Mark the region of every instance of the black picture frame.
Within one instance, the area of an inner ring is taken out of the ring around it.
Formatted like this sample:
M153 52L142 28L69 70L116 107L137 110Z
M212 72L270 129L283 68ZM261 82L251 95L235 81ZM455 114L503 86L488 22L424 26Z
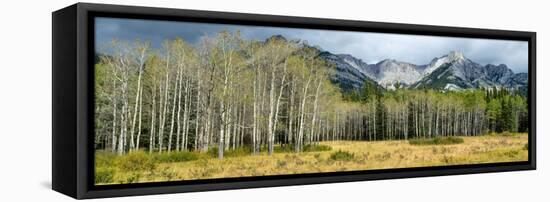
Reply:
M436 26L342 20L220 12L159 8L80 3L52 12L52 114L52 189L77 199L203 191L311 184L433 176L529 170L536 170L536 32L529 32ZM285 27L375 32L477 38L516 40L527 41L529 52L528 56L529 150L529 159L525 162L496 163L432 167L409 168L306 174L233 178L112 185L94 186L93 110L94 102L93 76L94 54L94 16L180 21L209 22L248 25L259 25Z

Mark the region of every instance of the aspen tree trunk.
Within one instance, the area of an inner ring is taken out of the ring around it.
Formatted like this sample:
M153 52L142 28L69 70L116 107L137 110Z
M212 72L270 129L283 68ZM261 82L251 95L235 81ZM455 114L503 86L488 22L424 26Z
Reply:
M244 127L246 124L246 114L247 116L246 110L247 108L244 103L242 109L241 121L241 123ZM240 133L239 147L243 145L244 142L245 128L241 128Z
M261 114L266 114L265 109L267 109L267 105L269 101L267 98L269 97L267 96L268 90L268 72L266 72L264 76L265 76L265 79L263 79L263 83L262 88L260 105L259 109ZM260 125L259 144L258 148L260 153L262 145L266 145L267 144L266 140L267 132L267 127L265 121L262 121Z
M173 96L172 108L171 117L171 122L169 132L168 148L168 152L171 152L172 146L173 133L175 118L176 103L177 99L178 91L180 91L180 81L181 73L178 71L177 73L175 86Z
M124 141L125 135L124 137L125 120L124 121L125 115L125 107L123 104L121 115L121 125L119 138L118 149L118 154L121 155L124 153Z
M140 140L141 135L142 131L141 132L142 120L142 111L143 103L142 99L143 87L142 85L140 91L139 89L140 94L139 105L138 125L138 128L137 137L135 150L139 150Z
M200 120L201 116L200 115L200 104L201 90L201 86L200 69L197 69L197 94L196 98L195 115L195 133L194 146L194 150L197 151L198 149L198 145L200 139L201 141L202 137L201 132L199 132Z
M299 152L303 149L302 148L304 129L305 103L306 105L307 94L308 90L311 80L309 77L304 88L303 92L303 96L301 101L300 114L300 118L299 120L300 124L299 128L298 139L297 138L298 143L296 146L296 151Z
M158 91L159 89L159 94L158 113L158 120L159 124L158 124L157 143L158 147L158 152L161 152L161 145L162 133L163 127L162 129L163 119L164 93L162 86L162 84L159 84Z
M253 127L252 138L253 150L253 154L257 154L257 146L258 122L258 96L258 91L259 87L257 87L258 79L259 76L258 73L259 70L256 69L255 76L256 78L254 79L253 86L254 95L253 96Z
M274 132L276 131L277 127L278 117L280 105L280 103L284 88L285 84L286 75L287 71L287 61L285 60L283 67L283 71L281 81L278 95L276 101L275 105L275 109L273 117L273 126L271 133L272 133L270 141L269 151L269 155L271 155L273 152L274 136ZM273 81L272 83L272 88L273 86Z
M188 145L189 125L190 114L191 106L191 94L190 79L186 79L185 90L186 93L185 98L184 107L183 126L183 130L181 148L183 150L187 150Z
M116 115L116 106L117 108L116 102L114 102L113 113L112 133L111 140L111 147L112 145L111 152L115 154L116 148L117 143L116 145L117 140L116 135L116 122L117 124Z
M220 114L221 119L219 135L218 156L219 159L223 159L224 151L224 142L226 122L226 111L224 102L223 101L220 103L220 107L221 115ZM226 93L227 89L227 75L224 80L223 97L225 98Z
M224 140L227 127L226 106L226 100L229 82L230 71L232 59L231 53L226 53L225 46L225 42L222 42L222 52L224 60L224 79L223 84L222 99L220 103L220 115L221 119L219 137L218 158L223 160L224 150Z
M155 123L155 116L156 118L155 109L156 102L155 104L156 98L156 87L157 86L153 85L152 90L152 96L151 115L151 125L150 129L149 146L149 153L153 153L152 152L154 149Z
M226 124L224 124L225 129L224 140L225 140L224 145L224 150L228 150L230 146L230 142L232 134L231 133L231 126L232 120L233 122L231 111L232 113L233 108L232 104L229 100L226 107L226 109L225 120Z
M141 92L140 94L141 88L141 81L145 57L145 53L146 49L142 48L140 56L140 63L138 67L138 72L137 91L134 106L132 125L130 135L131 136L130 141L130 150L134 150L135 148L134 136L136 121L137 116L138 112L138 108ZM140 115L141 117L141 112Z
M168 57L166 69L166 74L164 92L164 97L162 101L163 101L162 117L161 122L159 129L159 140L158 138L159 144L159 151L161 154L163 150L164 134L164 130L166 118L167 105L168 101L169 81L168 83L169 77L168 65L169 63L169 57Z
M127 95L128 83L128 75L126 68L123 68L122 81L122 95L123 103L121 115L121 130L119 139L119 143L118 154L120 155L124 153L125 151L126 142L127 124L127 115L128 99Z
M181 120L180 116L181 112L181 89L179 89L178 91L177 89L177 100L178 98L177 105L177 116L176 120L177 124L176 134L176 151L180 151L180 140L181 124ZM181 86L178 88L181 88L182 83L181 85L183 79L180 79L179 82L177 81L179 86ZM182 73L178 72L179 75L182 75L180 74ZM170 139L171 141L171 138Z
M322 82L320 81L317 86L315 93L313 107L313 113L312 117L311 128L310 137L312 138L314 137L315 127L318 110L318 104L319 90L321 86ZM313 139L309 140L312 141L313 141Z
M275 108L274 104L275 78L275 73L276 69L274 65L273 67L272 65L271 70L270 88L269 93L269 106L268 127L268 151L268 155L271 155L273 151L273 144L272 140L274 135L272 134L274 133L273 128L274 106Z
M206 94L206 112L205 117L204 136L204 140L202 145L202 151L207 151L210 144L210 140L211 140L214 133L213 130L214 132L212 121L213 105L214 107L213 100L212 91L216 86L215 87L215 82L213 82L214 78L214 70L212 66L210 69L210 78L209 80L212 84L208 90Z
M234 118L235 120L233 124L233 130L232 149L234 150L238 147L239 147L240 132L243 126L241 120L242 113L241 106L242 106L240 102L238 101L236 101L234 109ZM238 97L242 95L238 94Z
M117 119L117 107L116 90L116 79L115 79L117 76L116 72L113 67L113 91L112 95L111 100L113 103L113 119L112 124L111 147L112 145L111 152L115 154L116 148L117 143L116 145L117 140L116 135L117 125L116 127Z
M294 130L293 132L294 118L294 111L295 93L295 82L294 80L290 81L292 82L290 89L289 108L290 108L288 114L288 127L287 142L289 143L293 142Z

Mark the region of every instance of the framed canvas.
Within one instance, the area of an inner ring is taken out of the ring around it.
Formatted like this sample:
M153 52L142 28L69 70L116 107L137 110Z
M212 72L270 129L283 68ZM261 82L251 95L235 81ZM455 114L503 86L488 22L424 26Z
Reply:
M157 8L78 3L53 13L53 161L52 186L54 190L78 199L90 198L295 185L509 171L532 170L536 169L536 81L536 32L527 32L327 19Z

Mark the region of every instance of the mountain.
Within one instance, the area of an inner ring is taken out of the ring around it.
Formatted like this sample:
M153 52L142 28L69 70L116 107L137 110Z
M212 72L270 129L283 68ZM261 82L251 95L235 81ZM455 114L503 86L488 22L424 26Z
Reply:
M427 64L419 65L392 59L386 59L374 64L369 64L360 59L348 54L336 54L323 50L321 47L304 44L303 48L316 50L318 57L335 66L336 72L332 79L333 83L337 84L343 91L348 91L361 88L366 81L381 88L389 90L395 89L398 85L402 88L422 89L426 88L444 90L458 90L474 88L493 88L491 87L512 89L527 92L528 76L525 72L516 74L504 64L496 65L492 64L482 65L467 58L460 51L452 51L447 54L440 57L436 57ZM274 35L265 41L276 39L286 40L282 35ZM292 41L298 44L299 41Z
M497 65L489 64L484 66L472 61L459 52L452 52L443 57L434 59L431 63L427 65L424 71L426 75L419 81L412 85L412 88L425 88L447 90L457 90L473 88L490 88L494 87L512 89L526 89L527 83L527 73L522 73L516 74L504 64Z
M311 50L315 52L319 58L323 59L329 64L334 65L336 72L331 79L333 83L337 85L344 91L350 91L355 89L359 89L367 82L368 82L377 86L377 82L366 76L367 72L365 72L364 66L368 65L360 59L354 57L348 54L334 54L324 50L321 47L312 45L306 43L302 43L301 48L298 52L307 50ZM280 35L273 35L265 40L264 43L266 43L272 40L282 40L287 41L293 43L301 43L300 40L287 40L284 36Z
M447 63L451 63L455 61L464 60L466 59L464 55L461 52L457 51L451 51L449 54L442 56L438 58L434 58L430 63L424 66L423 72L423 76L424 76L431 73L443 65Z
M465 57L463 53L457 51L453 51L443 56L432 59L428 64L422 65L417 65L392 59L386 59L374 64L369 64L348 54L333 54L324 50L319 56L328 62L334 64L337 70L334 80L340 87L346 91L360 88L365 81L374 82L383 88L390 90L395 89L398 83L401 87L418 89L423 88L446 90L457 90L473 88L487 88L492 87L512 89L526 90L527 82L527 73L521 73L516 74L504 64L497 65L489 64L484 66Z
M378 83L370 78L365 70L366 64L361 60L354 57L350 55L344 54L333 54L327 51L323 51L319 53L319 57L332 64L336 67L336 73L333 79L332 79L334 83L338 84L342 90L347 91L361 88L365 82L370 82L376 84Z
M369 65L366 70L369 76L378 82L378 84L385 88L390 89L394 89L397 83L407 86L411 85L418 81L421 77L423 73L423 67L415 65L410 63L398 61L391 59L386 59L373 65Z

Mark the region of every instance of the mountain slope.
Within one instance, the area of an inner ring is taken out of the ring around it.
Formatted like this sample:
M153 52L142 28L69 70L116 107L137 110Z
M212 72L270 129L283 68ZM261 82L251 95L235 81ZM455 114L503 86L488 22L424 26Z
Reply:
M425 76L411 87L416 88L425 88L445 90L456 90L472 88L490 88L495 87L500 88L517 89L524 88L527 84L527 74L525 73L514 74L513 71L503 64L497 65L490 64L483 66L466 58L462 54L450 53L451 57L438 58L438 61L431 63L426 67L434 70L425 72L431 72ZM432 66L430 65L438 63L441 61L445 61L442 65L436 65Z
M471 60L465 57L463 53L456 51L452 51L445 55L432 59L428 64L418 65L392 59L386 59L374 64L368 64L362 60L348 54L335 54L321 49L320 47L305 45L304 48L309 48L313 49L318 53L318 57L335 66L336 73L331 80L344 91L349 91L359 89L367 82L377 85L379 87L389 90L395 89L398 83L401 88L409 88L418 89L423 88L443 90L458 90L474 88L490 88L495 87L526 91L528 80L526 73L520 73L516 74L504 64L496 65L490 64L482 65Z
M336 73L333 79L334 83L338 84L343 91L350 91L356 89L360 89L365 82L378 83L369 77L368 77L365 72L363 68L367 64L362 61L350 55L341 54L337 55L326 51L322 51L324 52L320 52L319 57L324 59L329 63L335 65L336 69Z
M398 83L408 85L410 85L416 82L421 78L422 74L422 67L409 63L397 61L392 59L387 59L377 63L373 65L368 65L367 71L378 83L380 85L386 88L393 89L395 84Z

